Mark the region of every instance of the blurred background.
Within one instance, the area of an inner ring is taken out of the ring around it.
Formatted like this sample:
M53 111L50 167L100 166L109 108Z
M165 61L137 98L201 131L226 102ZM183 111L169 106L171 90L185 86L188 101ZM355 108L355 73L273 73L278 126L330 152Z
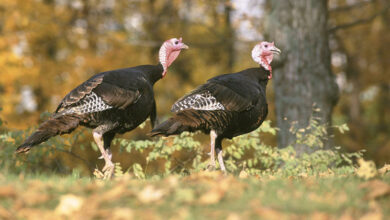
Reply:
M390 87L389 73L390 61L390 3L386 0L340 0L318 1L325 6L320 7L300 1L301 5L281 1L263 0L130 0L123 1L106 0L1 0L0 8L0 117L3 121L2 132L28 129L42 121L41 113L53 112L62 98L72 89L93 75L103 71L143 64L158 64L157 52L163 41L173 37L181 37L190 48L182 53L169 69L167 76L155 85L158 115L160 122L169 116L171 105L184 94L214 76L257 66L251 58L250 53L254 45L262 40L273 41L284 53L284 58L275 61L275 80L269 82L267 92L270 119L273 126L278 126L278 112L275 95L275 83L283 84L281 75L289 60L283 59L294 52L281 35L288 34L284 26L294 27L294 15L298 19L315 20L317 14L324 15L326 26L310 26L311 33L324 36L326 51L329 45L329 57L325 54L325 65L329 61L330 79L337 83L338 90L332 87L336 102L330 108L331 117L327 123L348 124L350 131L345 134L335 133L334 144L348 151L367 150L366 157L375 160L377 164L390 163ZM99 155L88 147L92 139L90 130L79 129L70 136L80 132L84 134L72 149L72 154L78 155L93 165ZM292 13L292 19L278 19L278 8L286 10L299 6L314 13L313 17ZM143 162L141 154L118 154L114 153L114 161ZM131 139L146 139L145 130L137 129L122 136ZM277 147L279 138L265 135L260 138ZM206 149L208 144L208 137L200 136ZM312 85L321 85L322 81L318 80ZM79 160L68 157L70 162ZM296 29L297 35L304 31ZM78 145L86 146L82 151ZM146 132L151 130L148 123ZM308 45L314 41L307 39ZM294 57L298 62L301 57ZM310 45L315 48L320 45Z

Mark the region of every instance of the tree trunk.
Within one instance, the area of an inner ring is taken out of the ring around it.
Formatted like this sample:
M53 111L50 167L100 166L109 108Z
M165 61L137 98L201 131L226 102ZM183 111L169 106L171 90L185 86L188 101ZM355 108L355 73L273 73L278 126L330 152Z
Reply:
M278 136L278 143L279 147L285 147L289 145L293 145L299 154L306 152L313 151L302 145L295 144L295 135L288 132L292 122L296 122L298 127L303 128L307 126L312 116L320 118L321 123L331 124L331 118L332 110L338 99L338 89L331 71L330 55L330 51L328 43L327 20L327 0L296 0L292 1L280 0L271 0L269 3L271 13L267 24L267 29L270 36L268 40L275 41L275 45L282 50L281 61L282 65L274 71L274 77L272 81L274 83L277 121L277 125L280 129ZM332 145L332 140L330 136L323 140L325 148ZM319 108L321 112L313 112L313 107Z
M232 9L231 2L232 1L229 0L225 1L225 24L224 35L226 40L223 45L225 45L225 51L227 54L227 58L225 72L232 72L235 59L235 53L234 48L235 36L234 29L231 22L231 17Z

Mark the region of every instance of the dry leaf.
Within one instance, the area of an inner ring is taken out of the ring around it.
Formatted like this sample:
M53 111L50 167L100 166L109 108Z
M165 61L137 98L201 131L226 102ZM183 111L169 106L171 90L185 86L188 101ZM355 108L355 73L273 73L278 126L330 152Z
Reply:
M284 215L280 212L270 208L262 207L256 207L254 210L262 219L275 220L285 219ZM293 217L291 216L290 216L291 218Z
M1 206L0 207L0 219L11 219L12 215L11 215L10 211L9 211Z
M199 199L199 203L204 205L215 204L219 202L223 197L224 196L224 192L221 190L215 188L211 190L210 190L202 195Z
M354 219L351 214L351 213L347 211L348 212L346 212L338 219L341 220L354 220Z
M43 203L49 200L49 196L48 195L38 191L28 191L22 194L21 193L21 198L24 203L30 206L32 206L38 204Z
M386 174L386 173L390 172L390 164L385 164L382 168L378 169L378 173L382 175Z
M231 213L227 216L226 220L241 220L242 218L236 213Z
M390 185L380 180L374 180L367 182L363 183L358 187L363 188L367 188L368 190L367 194L365 196L366 199L374 199L390 194Z
M100 199L108 201L118 199L122 196L124 196L126 192L126 186L122 184L121 185L117 185L114 187L113 187L102 195L101 195Z
M70 215L79 210L80 210L84 202L84 199L80 197L76 196L72 194L69 194L61 196L59 204L55 210L56 213L60 215L70 216Z
M360 218L358 219L361 220L382 220L383 218L383 216L381 212L370 212L364 215Z
M368 179L370 179L374 177L378 174L375 163L372 161L365 161L365 160L361 158L358 160L359 166L359 167L357 171L356 172L358 176L367 180Z
M11 186L1 186L0 189L0 198L15 197L16 195L16 190Z
M16 217L12 219L19 219L38 220L47 220L60 219L55 217L54 218L53 212L50 210L43 210L35 208L24 208L19 210L16 213Z
M167 177L166 180L171 188L177 188L179 184L179 177L174 175Z
M298 174L298 176L302 178L307 178L308 176L308 174L306 173L302 173L304 172Z
M172 217L168 219L173 220L177 220L190 219L190 213L188 209L189 208L180 208L176 210L175 211Z
M112 216L110 216L111 219L120 220L129 220L134 219L134 211L132 209L126 208L115 208L112 212Z
M155 189L155 187L151 185L147 185L140 193L138 193L137 197L139 201L146 204L160 200L164 195L165 194L163 190Z
M244 179L245 179L249 177L249 174L244 170L242 170L239 175L239 178Z
M328 214L321 212L315 212L312 214L311 215L309 219L322 220L326 220L331 219L329 215L330 214Z

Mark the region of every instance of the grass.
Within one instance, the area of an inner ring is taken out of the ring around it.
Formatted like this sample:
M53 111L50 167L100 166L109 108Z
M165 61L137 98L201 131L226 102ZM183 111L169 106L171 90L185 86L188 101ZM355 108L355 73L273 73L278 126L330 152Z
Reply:
M320 177L313 176L288 178L274 177L257 177L241 178L231 175L225 176L218 172L200 172L186 176L170 175L166 177L140 180L129 174L107 181L90 178L71 176L45 175L12 175L0 174L0 219L142 219L295 219L390 219L390 214L390 172L371 180L364 180L354 175L336 176L332 175Z

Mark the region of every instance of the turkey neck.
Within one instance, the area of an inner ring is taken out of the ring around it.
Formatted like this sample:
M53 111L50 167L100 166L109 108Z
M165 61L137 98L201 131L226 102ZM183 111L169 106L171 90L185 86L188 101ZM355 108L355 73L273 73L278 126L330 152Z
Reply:
M153 67L152 70L148 71L146 71L146 75L147 75L149 81L153 84L154 84L159 80L162 78L162 74L164 70L164 69L161 63L158 64L151 67Z
M251 80L249 81L255 82L259 84L261 90L266 94L266 88L268 81L269 81L268 76L270 73L269 71L264 68L265 67L260 66L259 68L251 68L243 71L242 74L249 78Z
M243 74L247 76L247 77L251 79L251 81L256 82L265 87L267 87L266 86L268 82L269 81L268 76L270 73L270 71L265 69L265 68L261 66L258 68L251 68L243 71Z

